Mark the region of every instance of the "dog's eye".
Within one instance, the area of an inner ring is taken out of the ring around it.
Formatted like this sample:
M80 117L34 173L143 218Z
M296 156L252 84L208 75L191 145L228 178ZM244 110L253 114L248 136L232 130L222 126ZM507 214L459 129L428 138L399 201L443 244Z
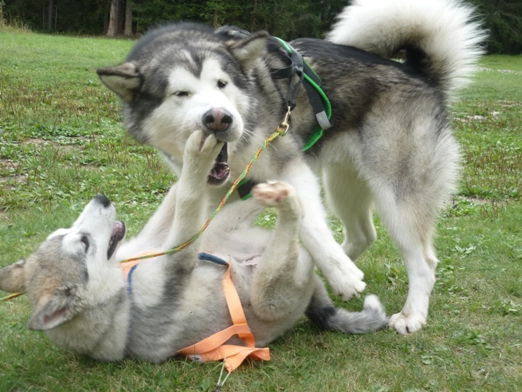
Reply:
M89 240L87 236L83 235L81 238L81 242L82 242L85 248L85 252L87 252L89 248Z
M187 97L189 94L189 92L185 91L177 91L172 94L173 95L177 97Z
M228 83L222 80L218 80L217 85L217 87L220 89L224 89L222 88L226 87L227 84Z

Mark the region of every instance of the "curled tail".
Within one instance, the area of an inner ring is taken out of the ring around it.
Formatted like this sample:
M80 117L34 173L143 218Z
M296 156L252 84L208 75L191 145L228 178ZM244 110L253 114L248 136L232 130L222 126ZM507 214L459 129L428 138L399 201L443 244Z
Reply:
M388 319L382 306L376 295L368 295L365 299L362 312L349 312L343 309L335 307L328 295L322 283L318 284L311 301L306 311L306 315L321 329L338 331L342 332L355 334L372 332L382 328L388 325Z
M467 83L476 66L479 56L483 54L482 45L486 37L486 33L474 16L474 8L457 0L354 0L350 6L345 7L327 38L331 42L351 46L388 58L392 57L402 50L406 51L406 62L426 73L440 85L445 93L449 95Z

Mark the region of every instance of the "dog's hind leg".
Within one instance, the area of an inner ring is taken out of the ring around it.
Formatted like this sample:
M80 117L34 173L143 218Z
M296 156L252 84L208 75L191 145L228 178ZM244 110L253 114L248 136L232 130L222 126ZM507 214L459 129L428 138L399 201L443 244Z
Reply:
M252 280L251 293L252 308L258 317L267 321L273 321L281 318L285 318L294 313L298 316L304 312L307 302L306 296L310 297L312 293L310 282L314 273L314 265L309 255L299 247L298 236L298 229L303 213L298 199L293 188L283 183L258 184L253 190L254 199L261 205L278 208L278 219L262 258L258 264Z
M411 333L421 328L426 322L430 294L435 280L435 268L437 261L431 243L432 224L435 218L435 207L427 205L422 207L418 205L420 197L411 197L410 202L398 201L395 192L388 190L384 181L373 185L375 189L372 196L371 191L365 180L348 167L332 165L325 168L323 172L324 185L329 204L337 215L343 221L346 236L343 246L349 256L355 258L374 242L376 234L371 215L372 200L374 196L382 220L403 255L409 278L409 288L407 301L402 311L391 318L390 325L402 334Z
M435 269L438 262L432 245L432 237L434 230L434 224L436 216L436 207L425 201L421 195L411 195L403 200L398 200L394 192L381 185L375 200L381 219L403 256L408 276L408 293L406 302L400 313L393 315L390 320L390 326L396 329L399 333L404 334L412 333L420 329L426 322L429 304L429 298L435 282Z
M353 260L357 259L365 250L375 242L376 237L376 233L372 217L372 199L371 192L364 180L350 166L330 165L323 170L323 181L328 204L336 215L343 222L345 238L342 246L348 256Z
M395 215L397 219L391 224L398 226L393 228L390 232L403 256L408 276L408 293L406 302L400 313L393 315L390 321L390 326L396 329L399 333L404 334L412 333L420 329L426 322L429 304L429 298L435 282L435 269L438 261L435 255L431 241L431 230L425 228L415 233L415 222L411 222L411 216L404 216L411 210L407 209L404 211L397 210ZM423 223L426 225L433 222L436 217L431 217L430 222ZM388 211L387 216L394 212Z
M306 311L306 315L319 327L326 330L333 330L355 334L375 331L388 325L388 319L382 306L378 298L374 295L368 295L365 299L362 312L349 312L343 309L335 307L329 296L323 283L319 277L315 275L314 279L316 288Z
M432 242L437 214L444 202L455 188L459 159L459 151L448 124L445 116L441 115L435 118L424 113L438 113L437 101L427 99L417 105L417 112L410 110L411 117L391 118L387 116L390 126L386 131L387 143L368 143L363 147L365 151L363 173L372 192L375 205L382 222L402 254L408 276L408 295L401 312L391 317L390 325L402 334L412 333L420 329L426 322L429 304L429 298L435 282L435 270L437 262ZM369 128L363 131L368 135L374 135L374 139L382 141L384 137L381 130ZM405 108L398 113L408 113Z

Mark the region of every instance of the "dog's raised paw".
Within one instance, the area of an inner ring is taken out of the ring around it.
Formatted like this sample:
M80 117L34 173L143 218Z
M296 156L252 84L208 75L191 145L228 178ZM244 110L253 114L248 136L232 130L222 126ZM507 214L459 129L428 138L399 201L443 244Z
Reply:
M209 134L201 130L196 130L191 133L187 141L186 146L186 151L189 151L193 153L204 153L215 148L217 144L220 144L216 138L213 134Z
M272 183L264 183L256 185L253 189L252 193L256 201L260 204L269 207L276 207L285 201L286 201L292 190L290 186L280 182L276 182Z
M209 135L201 130L196 130L188 138L185 148L185 159L186 163L203 167L211 165L212 163L218 155L222 147L223 143L219 142L213 134ZM207 169L210 170L210 167Z

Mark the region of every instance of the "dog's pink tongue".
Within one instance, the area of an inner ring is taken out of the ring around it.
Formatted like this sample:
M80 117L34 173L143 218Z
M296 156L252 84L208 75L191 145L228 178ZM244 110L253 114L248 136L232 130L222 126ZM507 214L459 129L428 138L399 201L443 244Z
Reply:
M125 231L125 227L124 223L120 221L116 221L112 232L111 237L116 237L120 235Z
M116 249L118 243L125 237L126 229L125 225L124 223L120 221L116 221L113 228L107 251L107 259L110 259L114 253Z
M222 163L216 163L213 167L210 173L212 177L219 179L221 179L227 176L229 172L229 168L227 163L226 163L220 162Z

